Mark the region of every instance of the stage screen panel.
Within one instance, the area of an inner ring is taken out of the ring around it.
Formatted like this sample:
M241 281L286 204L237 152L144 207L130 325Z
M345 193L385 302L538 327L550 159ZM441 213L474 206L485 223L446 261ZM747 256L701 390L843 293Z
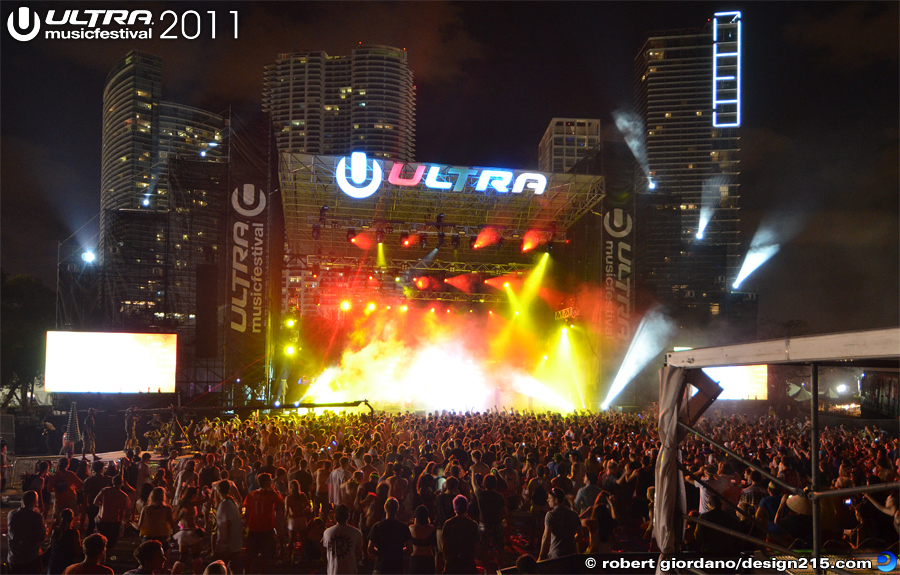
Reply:
M176 334L153 334L49 331L47 335L45 386L47 392L92 393L174 393L176 374Z
M735 366L703 368L703 372L720 385L724 390L717 400L741 400L745 399L756 400L767 400L767 365L752 365L750 366Z

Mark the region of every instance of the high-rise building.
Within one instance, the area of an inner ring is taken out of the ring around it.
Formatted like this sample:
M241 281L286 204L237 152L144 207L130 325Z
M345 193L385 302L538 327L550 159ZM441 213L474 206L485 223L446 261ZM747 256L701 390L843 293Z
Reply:
M738 272L739 172L739 111L736 98L723 101L723 94L739 95L739 69L739 16L735 18L715 20L704 29L655 33L648 38L635 59L635 86L637 107L646 131L646 164L642 166L637 185L636 272L640 308L655 302L666 304L679 315L702 323L726 312L728 291ZM714 75L719 95L714 97Z
M221 381L221 333L217 333L215 312L198 312L208 298L214 311L223 297L222 263L228 178L226 120L220 115L189 106L162 100L162 60L156 56L131 50L112 68L104 88L101 181L100 250L100 295L105 329L178 331L178 381L202 384L197 391L206 391L203 383Z
M116 64L108 75L103 98L103 122L101 171L100 262L106 270L107 286L105 293L108 315L115 321L130 323L127 319L162 314L188 314L187 307L170 302L194 300L177 292L181 286L168 281L172 270L190 265L182 246L201 238L203 242L217 242L220 235L217 229L198 228L190 216L222 208L223 198L214 198L213 190L204 188L196 198L174 200L169 175L171 160L225 163L225 121L221 115L175 103L162 101L162 60L156 56L132 50Z
M547 172L563 173L568 171L591 151L600 148L600 119L562 118L553 118L547 128L541 140L539 147L539 170Z
M360 46L348 56L332 56L323 52L279 53L276 63L266 66L263 108L270 116L279 152L331 155L347 155L352 151L364 151L370 157L408 162L415 159L415 89L405 50L386 46Z

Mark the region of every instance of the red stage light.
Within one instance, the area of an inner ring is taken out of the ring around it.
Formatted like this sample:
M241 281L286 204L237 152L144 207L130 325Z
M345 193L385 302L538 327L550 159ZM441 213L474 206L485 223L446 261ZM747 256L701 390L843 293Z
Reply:
M541 238L539 232L532 230L530 230L525 233L523 237L522 252L527 252L537 247L540 243Z

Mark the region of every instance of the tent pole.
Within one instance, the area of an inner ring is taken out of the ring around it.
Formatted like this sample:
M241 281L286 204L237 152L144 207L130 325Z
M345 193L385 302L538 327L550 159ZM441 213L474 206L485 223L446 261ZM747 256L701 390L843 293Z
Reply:
M811 373L811 427L810 448L811 476L812 481L810 489L815 494L819 489L819 435L818 402L819 379L818 374L818 364L814 362L810 365ZM816 575L824 573L820 566L822 553L821 512L821 505L818 499L811 500L812 508L813 534L813 556L815 560L815 571Z

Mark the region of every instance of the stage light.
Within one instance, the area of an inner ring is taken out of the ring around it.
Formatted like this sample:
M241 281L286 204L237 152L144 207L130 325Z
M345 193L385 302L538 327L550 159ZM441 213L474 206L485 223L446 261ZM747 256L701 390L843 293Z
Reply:
M367 305L366 311L370 313L376 310L376 304L371 302Z
M514 314L516 316L520 315L519 314L519 311L515 311Z
M345 300L340 303L340 309L343 311L348 311L350 310L352 306L350 301L346 300Z
M424 234L419 234L419 244L421 249L423 249L427 248L427 236Z
M284 349L286 355L292 355L295 353L296 349L294 346L289 344Z
M541 238L540 233L534 230L528 230L523 237L523 241L521 249L522 252L527 252L532 250L538 246L540 242Z
M508 288L510 287L510 283L508 282L504 282L503 285L504 288Z
M840 384L836 389L838 393L843 393L847 391L847 385L845 384Z
M442 225L442 221L445 216L443 213L441 213L437 216L436 221L436 222L438 225Z
M357 233L356 235L356 230L350 227L347 231L347 240L352 243L354 243Z
M295 408L299 408L300 404L300 403L301 402L297 401L293 403Z
M406 305L404 305L400 307L401 312L405 312L408 311L408 306Z
M438 237L438 241L437 246L439 248L443 246L445 242L445 233L442 231L440 231L437 236Z
M657 186L657 184L650 179L648 177L648 189L653 190L655 190Z
M473 250L478 249L477 238L476 236L472 236L469 241L469 248Z
M401 280L402 279L398 276L397 275L394 279L395 282L400 282Z
M319 240L320 238L321 233L321 229L319 225L313 225L312 228L312 238L315 240Z
M454 249L458 249L460 246L461 240L459 235L458 234L454 234L451 239L451 244Z
M561 330L563 334L567 334L568 329L565 327L563 328L561 329L563 330Z
M85 251L85 252L81 254L81 257L84 262L89 264L93 263L96 259L96 258L95 254L91 251Z
M290 328L295 326L296 322L293 318L290 318L285 321L285 325Z
M329 208L326 204L326 206L322 206L320 209L320 214L319 218L320 220L320 224L323 225L325 224L326 216Z
M201 157L206 157L207 154L206 151L201 151L200 154Z
M651 309L642 319L635 333L606 398L601 405L601 410L606 410L619 393L645 368L650 361L666 348L668 341L676 331L676 325L657 309Z
M376 241L379 245L384 243L385 232L381 229L377 229L375 233L375 237Z
M433 312L431 313L435 312L435 308L432 307L430 310L430 312Z
M408 232L401 232L400 235L400 240L401 246L406 247L410 246L410 237Z

